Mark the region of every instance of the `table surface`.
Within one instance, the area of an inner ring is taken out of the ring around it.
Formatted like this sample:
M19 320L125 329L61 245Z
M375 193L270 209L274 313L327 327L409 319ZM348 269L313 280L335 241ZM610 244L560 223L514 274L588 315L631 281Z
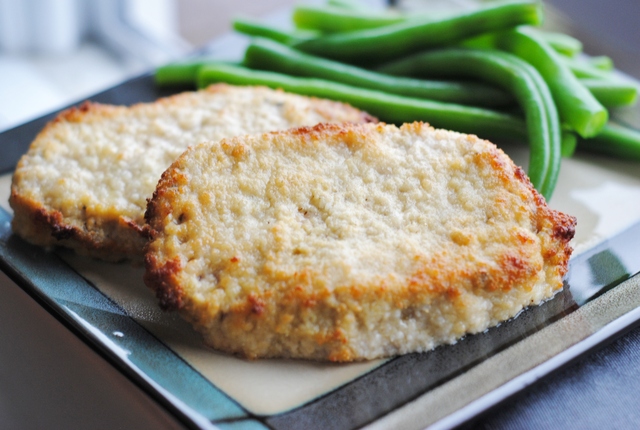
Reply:
M183 428L176 420L91 348L73 334L0 271L0 422L0 428L49 429L87 428L98 429L170 429ZM484 414L467 426L488 429L535 428L640 428L640 410L637 406L640 395L640 328L635 328L620 338L547 377ZM606 50L622 69L640 78L640 31L637 27L637 18L640 14L640 4L622 0L603 2L592 0L555 0L550 2L563 11L580 11L571 15L578 29L593 40L592 47L616 46L616 51ZM42 112L47 102L54 108L58 100L48 96L33 104L32 111L12 109L6 96L0 104L0 129L3 111L6 123L18 121L15 115L22 114L25 120ZM14 70L13 77L34 75L17 72L29 66L29 62L11 63L12 69L6 69L8 59L0 54L0 71ZM127 73L114 69L95 89ZM107 60L91 48L86 48L91 56ZM0 89L6 95L6 82ZM91 87L84 87L81 91L89 91Z

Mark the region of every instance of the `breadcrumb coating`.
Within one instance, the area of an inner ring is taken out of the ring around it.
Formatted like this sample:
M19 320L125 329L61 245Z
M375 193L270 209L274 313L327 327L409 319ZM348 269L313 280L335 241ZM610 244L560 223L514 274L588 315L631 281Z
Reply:
M251 358L282 357L337 361L363 360L431 349L438 345L452 343L466 334L481 332L550 297L560 290L571 252L569 242L574 233L575 218L549 208L520 167L492 143L473 136L433 128L420 122L397 127L383 124L322 125L205 143L187 150L163 175L145 213L152 236L145 253L146 284L155 290L162 308L179 311L203 336L205 343L216 349Z

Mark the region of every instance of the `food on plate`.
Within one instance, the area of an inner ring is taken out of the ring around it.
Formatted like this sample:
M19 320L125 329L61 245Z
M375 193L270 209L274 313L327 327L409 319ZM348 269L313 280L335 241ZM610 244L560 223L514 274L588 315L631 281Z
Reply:
M17 165L12 184L10 202L14 212L13 231L29 241L42 246L61 245L95 257L111 260L131 259L141 261L148 233L144 223L144 211L162 173L189 145L247 133L257 133L325 122L365 122L374 120L368 114L342 103L290 94L261 87L237 87L220 84L201 91L180 94L150 103L126 107L90 103L63 112L40 133Z
M248 36L271 39L272 43L255 38L247 47L242 64L221 65L219 61L201 58L159 67L156 74L158 85L210 84L217 82L286 86L299 94L316 94L321 91L338 100L343 99L358 107L373 103L381 121L399 124L404 122L425 121L435 126L474 134L495 140L497 132L513 140L529 141L531 152L528 174L533 184L547 200L552 197L562 158L571 156L577 148L618 156L629 149L633 153L640 152L640 138L636 131L608 120L608 108L633 105L637 101L638 84L615 70L612 60L606 56L593 57L583 53L581 41L569 35L542 29L543 2L527 0L503 1L488 4L474 1L462 8L452 3L450 10L381 8L350 0L330 0L324 5L295 5L292 15L293 30L247 19L235 19L233 29ZM524 87L510 85L516 80L528 79L517 68L518 76L505 78L503 71L495 74L487 64L460 64L458 60L450 61L452 49L464 48L473 57L512 57L529 65L527 75L536 75L537 96L531 99L531 90L521 91ZM501 105L510 99L519 103L525 120L513 117L496 126L495 120L501 112L485 108ZM484 119L468 123L470 112L458 104L483 107ZM441 58L437 74L432 66L418 65L426 57ZM512 93L486 98L487 92L497 91L486 84L497 86ZM519 126L522 130L507 132L506 122ZM447 111L445 121L433 111ZM433 102L445 102L434 109L425 108L425 104L434 107ZM464 91L470 85L476 86L480 91ZM393 94L413 100L394 98ZM458 118L458 125L448 124ZM301 78L288 79L288 75Z
M571 251L568 243L574 234L575 218L549 208L521 169L493 144L475 136L440 130L419 122L403 125L367 124L321 125L205 143L190 148L164 172L145 214L152 236L145 253L145 283L155 291L163 309L176 310L201 333L207 346L248 357L283 357L338 361L360 360L431 349L440 344L452 343L466 334L480 332L518 314L524 307L540 303L561 289Z

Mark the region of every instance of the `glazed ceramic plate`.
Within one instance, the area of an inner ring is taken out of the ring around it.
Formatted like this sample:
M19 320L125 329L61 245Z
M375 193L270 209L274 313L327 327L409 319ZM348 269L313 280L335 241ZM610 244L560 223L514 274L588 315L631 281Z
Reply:
M175 315L159 311L153 294L142 283L143 270L124 264L103 263L63 251L49 252L30 245L11 233L11 212L7 204L12 169L33 138L54 113L0 134L0 167L5 174L0 178L0 267L22 287L185 423L193 428L274 429L303 428L307 429L400 428L449 427L464 422L569 361L639 322L640 314L640 246L640 167L631 162L581 153L563 162L559 183L550 206L576 216L579 221L573 245L575 249L564 289L554 298L480 334L466 337L453 345L439 347L430 352L352 364L331 364L285 360L244 360L206 349L191 328ZM151 101L175 91L157 90L150 75L144 75L91 98L97 102L123 104ZM230 37L211 45L211 52L225 58L241 52L241 40ZM504 149L517 163L527 167L526 146L504 144ZM638 110L619 112L619 120L637 127Z

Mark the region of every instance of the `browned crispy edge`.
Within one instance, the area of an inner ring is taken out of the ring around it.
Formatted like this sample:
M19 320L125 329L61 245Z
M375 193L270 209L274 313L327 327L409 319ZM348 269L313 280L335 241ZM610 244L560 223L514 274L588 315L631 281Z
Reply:
M168 195L176 192L178 187L186 182L186 178L175 170L184 157L184 153L162 175L157 187L152 197L148 202L145 219L149 228L150 241L146 244L144 261L146 270L144 276L144 281L147 286L154 290L159 301L160 307L165 310L178 310L184 306L183 291L176 277L183 267L180 259L176 258L170 261L161 261L152 254L146 252L150 242L160 234L161 222L164 216L171 212Z
M79 253L109 261L130 260L135 263L142 261L144 246L149 238L148 225L139 225L134 221L124 217L102 220L101 226L104 230L104 234L65 222L61 212L24 197L13 183L9 202L14 211L12 226L13 230L29 242L46 247L57 246L68 247ZM124 111L152 105L186 103L195 92L184 92L163 98L151 103L138 103L130 107L110 105L87 101L63 111L47 124L34 139L32 146L52 132L60 122L80 122L89 121L95 118L114 116ZM357 114L360 122L377 122L376 118L347 104L330 100L308 97L314 101L318 112L330 117L335 110L351 111ZM216 93L233 90L234 86L223 84L214 84L201 91Z
M522 168L516 166L502 150L494 146L492 150L477 156L488 157L502 182L519 181L525 186L525 193L531 193L536 207L531 218L543 243L545 264L554 270L560 279L566 274L572 249L569 244L575 233L576 218L550 208L542 195L537 192ZM424 269L414 274L402 290L391 291L379 285L355 285L338 288L333 294L346 300L355 300L364 303L380 300L391 300L395 303L401 303L409 310L415 304L421 303L428 297L441 296L454 303L461 293L455 284L459 283L436 256L431 261L425 262ZM304 287L305 281L313 274L300 272L290 283L291 288L281 299L280 307L275 311L265 312L265 306L273 306L272 291L250 295L247 300L234 306L224 314L225 320L234 320L240 325L250 320L259 324L264 315L275 312L280 315L293 309L323 306L327 292L318 292ZM188 305L178 278L183 265L178 257L163 262L148 251L145 256L146 271L144 281L156 294L162 308L166 310L182 310ZM187 180L179 171L185 153L164 173L153 196L148 203L145 218L150 227L151 240L162 234L162 219L171 212L171 206L167 201ZM466 280L470 285L492 291L509 291L516 281L527 274L530 269L516 254L506 253L498 263L500 268L483 272L479 278ZM327 360L342 362L352 361L357 358L349 347L342 331L338 328L317 340ZM356 131L361 125L320 124L313 127L303 127L287 132L310 136L313 141L322 133L335 133L345 135ZM237 139L224 139L223 144L242 146L242 141ZM412 123L403 127L422 127L423 123ZM539 233L550 229L551 234L547 237ZM508 173L507 163L511 165L513 174ZM242 356L244 351L231 351ZM286 132L273 132L272 134L281 134ZM468 139L478 139L475 135Z
M135 223L123 218L116 220L104 220L101 232L93 231L63 222L63 216L59 211L46 209L37 202L24 198L12 190L10 201L15 214L12 223L12 230L31 243L45 247L61 246L73 249L80 254L115 262L127 259L137 263L142 261L141 256L132 249L143 248L148 236L146 226L142 228ZM136 231L139 235L122 234L123 228ZM131 243L133 238L135 243Z

